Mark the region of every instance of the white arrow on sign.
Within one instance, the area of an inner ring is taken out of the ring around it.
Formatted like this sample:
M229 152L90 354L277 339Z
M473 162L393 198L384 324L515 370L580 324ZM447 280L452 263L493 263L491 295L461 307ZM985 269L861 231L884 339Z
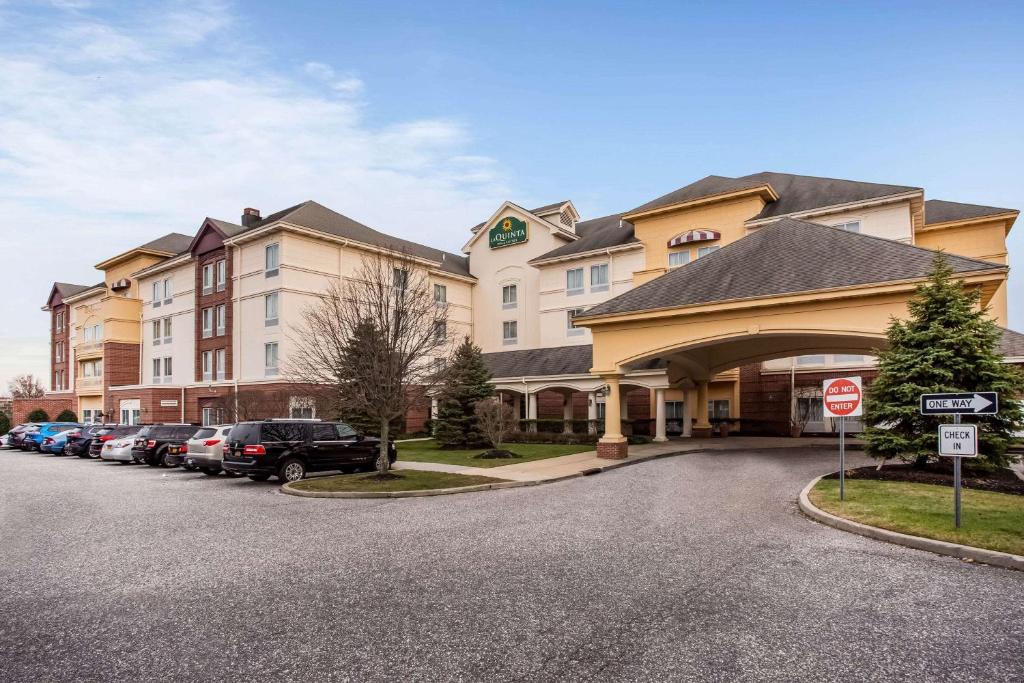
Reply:
M974 394L973 398L970 400L969 407L973 409L975 413L985 409L993 404L993 402L978 394Z

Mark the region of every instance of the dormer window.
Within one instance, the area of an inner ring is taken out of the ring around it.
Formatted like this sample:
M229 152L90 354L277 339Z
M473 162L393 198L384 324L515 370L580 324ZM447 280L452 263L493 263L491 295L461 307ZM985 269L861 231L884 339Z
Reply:
M850 232L859 233L861 226L860 221L847 221L842 223L836 224L832 226Z

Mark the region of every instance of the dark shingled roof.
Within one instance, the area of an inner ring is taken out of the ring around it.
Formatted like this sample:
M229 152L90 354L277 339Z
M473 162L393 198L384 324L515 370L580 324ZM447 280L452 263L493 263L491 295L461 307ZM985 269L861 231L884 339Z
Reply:
M548 211L566 204L570 200L566 200L554 203L531 209L523 209L536 215L542 212ZM470 232L475 233L484 226L486 222L481 222L470 228Z
M481 354L493 377L499 378L567 375L588 375L592 366L592 345L574 345L570 346L486 353ZM652 359L630 369L650 369L664 366L662 359Z
M784 218L726 246L588 310L584 316L613 314L819 290L925 277L930 272L935 252L894 241L792 218ZM948 254L951 267L958 273L1003 268L1007 266Z
M712 175L646 203L626 213L628 215L720 194L757 187L763 185L770 185L779 197L777 201L769 202L759 214L749 219L754 220L785 215L806 210L882 197L922 189L916 187L881 184L847 180L771 172L761 172L736 178Z
M267 216L246 230L259 228L280 220L321 232L375 246L406 251L409 255L439 262L441 270L470 277L468 257L457 255L382 233L310 200Z
M89 286L65 283L55 282L54 287L61 296L63 298L68 298L84 291L96 287L97 285ZM101 285L105 285L105 283L100 283Z
M169 233L163 236L135 248L137 249L163 252L177 255L187 250L193 238L192 236L179 233Z
M1001 214L1014 213L1017 211L1012 209L962 203L940 200L926 200L925 205L925 225L935 224Z
M1003 356L1017 358L1024 357L1024 334L1006 328L1002 328L1002 335L999 346L999 351Z
M245 231L247 229L240 225L218 219L207 217L204 222L208 221L221 231L226 237L232 237Z
M639 243L634 234L634 225L626 221L621 221L621 213L580 222L576 224L576 231L580 239L558 247L531 260L533 262L617 246L628 243Z

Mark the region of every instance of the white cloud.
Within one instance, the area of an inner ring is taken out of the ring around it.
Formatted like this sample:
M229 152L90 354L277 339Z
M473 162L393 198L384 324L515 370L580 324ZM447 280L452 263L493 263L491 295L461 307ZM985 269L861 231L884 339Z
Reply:
M0 300L0 320L19 321L18 334L37 338L42 355L0 330L0 356L13 359L0 368L0 386L23 365L33 370L45 353L47 318L39 309L53 280L91 284L101 277L91 266L108 256L169 231L192 232L206 215L237 221L242 207L255 205L266 213L313 198L362 222L403 237L455 250L465 241L464 227L476 223L509 193L494 161L471 151L472 135L456 119L415 119L378 128L368 116L369 104L353 98L364 90L360 78L317 61L278 70L274 56L243 49L232 41L234 21L227 7L217 3L172 3L114 23L91 16L87 7L56 15L29 40L17 24L0 28L0 174L0 226L6 254L25 254L26 258L8 258L0 275L0 289L12 294Z

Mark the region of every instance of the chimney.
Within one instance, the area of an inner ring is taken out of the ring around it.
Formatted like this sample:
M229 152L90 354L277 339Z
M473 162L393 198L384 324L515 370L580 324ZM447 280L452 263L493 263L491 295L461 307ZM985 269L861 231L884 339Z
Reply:
M251 227L261 220L260 210L253 208L244 208L241 219L242 227Z

